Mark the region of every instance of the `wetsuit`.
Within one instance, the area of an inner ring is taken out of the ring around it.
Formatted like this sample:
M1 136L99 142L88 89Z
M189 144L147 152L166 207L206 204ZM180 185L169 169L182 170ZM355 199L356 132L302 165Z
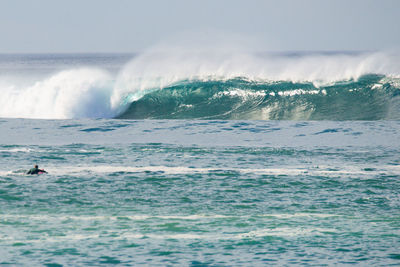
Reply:
M28 174L34 175L35 174L39 174L39 172L42 172L47 173L47 172L41 169L35 168L30 169L27 173Z

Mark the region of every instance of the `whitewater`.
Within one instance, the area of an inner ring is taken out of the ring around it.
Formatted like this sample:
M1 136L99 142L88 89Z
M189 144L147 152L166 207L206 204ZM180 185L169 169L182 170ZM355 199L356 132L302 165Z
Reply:
M154 48L137 55L100 56L97 60L95 56L73 55L27 55L22 62L18 56L6 55L1 56L0 88L2 95L0 102L0 116L9 118L62 119L93 118L160 119L195 119L308 120L363 120L400 119L399 87L400 89L399 56L396 52L357 52L261 53L236 51L173 49L167 50Z
M381 266L400 265L400 228L400 80L399 55L396 51L374 52L252 52L224 47L215 49L158 46L137 54L0 54L0 265L23 266L268 266L297 265L313 266L340 265ZM25 175L35 163L49 172L43 175Z

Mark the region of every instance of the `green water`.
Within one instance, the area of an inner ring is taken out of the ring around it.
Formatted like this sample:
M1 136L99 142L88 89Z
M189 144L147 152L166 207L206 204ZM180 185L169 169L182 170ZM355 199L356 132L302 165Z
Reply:
M28 141L12 137L4 138L8 143L0 146L0 265L53 266L102 266L113 265L130 266L139 265L164 266L169 265L204 266L320 265L398 265L400 240L400 179L399 146L386 146L384 141L377 141L371 146L341 146L327 143L330 137L342 138L344 143L358 138L385 137L384 132L390 132L396 138L397 123L343 123L349 127L357 128L360 134L347 135L349 131L332 131L330 125L315 123L308 124L248 122L235 129L236 122L205 122L201 128L192 125L181 128L185 121L171 121L163 125L163 131L155 121L127 122L125 127L114 121L83 121L77 122L8 120L2 127L30 129L33 143L41 139L40 131L46 130L53 133L53 139L47 139L47 145L21 144ZM303 134L318 142L291 146L265 145L262 139L249 146L236 145L247 138L246 131L254 132L256 128L265 129L257 134L268 139L268 135L295 136ZM226 138L224 145L203 144L204 136L211 136L217 127ZM72 142L78 132L107 141L102 144ZM48 171L48 175L34 176L23 175L34 161ZM165 132L157 138L154 133L173 130L182 137L182 143L169 144ZM143 135L130 136L135 130L151 136L158 142L148 143ZM113 125L115 129L113 133L100 130ZM123 143L116 136L126 136ZM186 134L194 144L187 144ZM62 134L56 128L69 131Z

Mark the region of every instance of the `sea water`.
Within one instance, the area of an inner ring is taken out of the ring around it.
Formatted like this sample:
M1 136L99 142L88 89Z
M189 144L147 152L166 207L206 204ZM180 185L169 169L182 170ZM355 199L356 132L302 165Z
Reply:
M224 59L216 70L216 62L198 62L179 70L170 54L167 58L173 69L161 68L159 57L150 65L148 55L4 55L0 57L0 103L0 265L53 266L132 266L139 265L162 266L175 265L196 266L335 265L400 265L400 157L399 84L395 67L376 55L334 53L330 54L292 54L261 56L262 60L243 69ZM47 170L48 174L36 176L24 174L34 163ZM353 72L336 68L341 62L349 63L342 68L354 68ZM279 64L280 72L269 68L268 62ZM315 62L322 64L325 71L315 70ZM295 65L304 67L300 72L293 72ZM378 64L383 60L387 69Z

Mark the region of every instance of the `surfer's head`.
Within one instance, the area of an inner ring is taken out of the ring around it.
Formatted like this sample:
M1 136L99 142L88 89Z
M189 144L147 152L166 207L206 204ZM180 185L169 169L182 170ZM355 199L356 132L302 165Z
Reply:
M34 165L34 169L35 167L37 170L38 166L39 165Z

